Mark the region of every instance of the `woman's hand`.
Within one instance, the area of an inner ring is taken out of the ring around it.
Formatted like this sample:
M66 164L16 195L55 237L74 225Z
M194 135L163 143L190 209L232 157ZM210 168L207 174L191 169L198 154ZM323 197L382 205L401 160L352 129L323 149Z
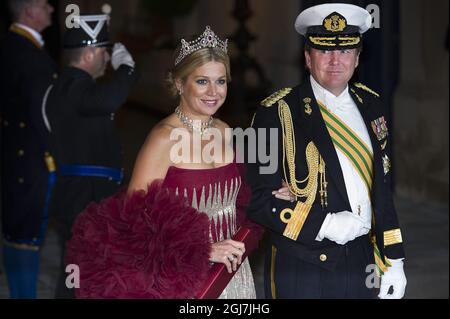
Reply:
M273 191L272 194L273 195L277 198L283 200L290 201L288 202L293 202L297 199L296 198L290 191L288 184L284 181L282 183L282 188L276 191Z
M237 270L237 265L240 265L242 262L242 257L245 252L245 245L244 243L231 240L227 240L211 244L210 262L218 263L222 263L226 266L229 273Z

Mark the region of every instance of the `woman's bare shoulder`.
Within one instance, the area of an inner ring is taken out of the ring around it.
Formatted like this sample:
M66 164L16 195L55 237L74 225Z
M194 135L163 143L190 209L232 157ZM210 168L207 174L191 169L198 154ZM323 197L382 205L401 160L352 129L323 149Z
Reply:
M227 130L229 130L231 129L229 125L225 122L224 121L219 119L215 119L214 122L214 127L219 130L224 137L227 136Z
M136 161L129 187L129 191L142 190L146 190L148 185L155 180L164 178L171 163L170 158L170 150L174 143L170 138L172 130L175 128L170 121L163 120L153 127L139 153Z
M168 117L155 125L148 135L146 141L144 145L147 146L166 147L172 143L170 137L173 130L177 128L172 121L170 117Z
M227 123L220 119L216 118L214 120L215 123L213 124L218 128L222 130L229 129L230 127Z

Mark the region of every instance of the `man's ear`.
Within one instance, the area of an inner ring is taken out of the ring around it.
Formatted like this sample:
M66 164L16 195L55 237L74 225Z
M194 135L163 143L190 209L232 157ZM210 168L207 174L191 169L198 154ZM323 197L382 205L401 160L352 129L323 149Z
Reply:
M83 62L88 63L86 64L91 64L94 59L95 53L95 51L90 48L86 48L83 50L82 57Z
M305 55L305 61L306 65L309 70L311 69L311 57L309 52L308 51L304 51Z
M357 55L355 63L355 70L359 65L359 60L361 52L358 52Z

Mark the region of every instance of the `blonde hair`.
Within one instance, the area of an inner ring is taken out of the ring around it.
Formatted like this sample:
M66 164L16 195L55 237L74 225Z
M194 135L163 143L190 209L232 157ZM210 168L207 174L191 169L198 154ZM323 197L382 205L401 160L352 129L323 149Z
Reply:
M176 80L179 79L183 83L185 83L189 75L195 71L199 67L209 62L217 62L221 63L225 66L226 72L226 76L227 82L231 82L231 78L230 63L229 56L223 51L217 48L203 48L191 54L183 59L179 64L169 71L167 78L168 85L171 92L174 97L179 96L178 90L176 84ZM174 61L179 54L181 50L181 44L175 52Z

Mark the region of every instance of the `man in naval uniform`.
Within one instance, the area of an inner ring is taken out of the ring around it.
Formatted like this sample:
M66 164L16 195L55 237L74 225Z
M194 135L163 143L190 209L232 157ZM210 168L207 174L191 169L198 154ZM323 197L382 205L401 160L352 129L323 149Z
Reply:
M275 174L267 175L261 174L262 163L249 165L249 179L254 193L248 213L250 218L266 227L270 232L270 245L266 260L265 281L266 295L271 298L373 298L379 293L379 298L403 298L407 280L403 270L404 253L401 232L394 207L391 185L391 144L386 117L389 110L378 94L360 83L348 84L359 62L362 45L362 34L371 27L372 19L367 11L357 6L344 4L324 4L307 9L298 16L295 25L296 31L306 38L305 51L306 65L311 75L299 87L283 89L262 102L254 117L253 128L277 128L279 141L278 168Z
M49 87L45 98L44 117L50 135L50 139L57 166L57 178L50 204L50 209L57 222L64 259L65 243L70 239L72 225L77 215L93 201L99 201L113 194L118 190L123 178L122 167L121 149L114 125L114 116L121 105L125 103L131 88L136 79L135 62L125 47L119 43L114 45L111 58L107 49L112 46L108 33L109 15L95 15L93 16L81 16L74 21L77 27L67 29L63 38L64 54L67 64L57 81ZM56 294L56 298L70 298L74 296L73 291L67 289L65 266L63 262ZM97 79L102 77L110 60L115 71L110 80L96 84Z
M49 172L46 163L46 154L48 150L48 136L42 117L42 100L46 89L56 76L57 66L44 49L44 42L41 32L51 25L52 6L45 0L10 0L8 3L13 23L4 37L0 40L0 76L1 180L3 251L3 259L11 298L28 299L36 298L37 283L39 267L39 251L44 239L47 225L45 202Z

